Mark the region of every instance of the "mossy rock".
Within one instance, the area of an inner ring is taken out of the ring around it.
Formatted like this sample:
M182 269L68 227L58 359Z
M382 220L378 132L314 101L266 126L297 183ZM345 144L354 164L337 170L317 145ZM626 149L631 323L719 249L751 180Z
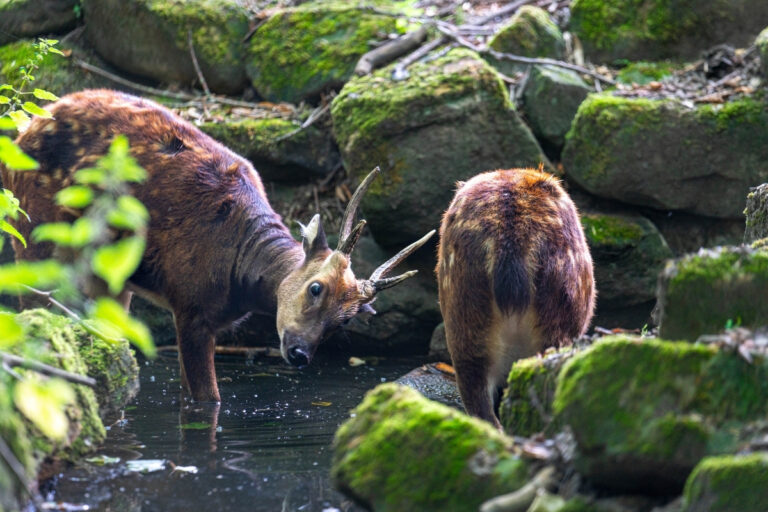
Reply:
M285 101L297 103L303 99L317 97L320 93L333 89L339 89L352 75L358 59L373 48L371 43L386 39L389 34L403 31L396 17L379 14L339 2L312 2L293 8L284 9L275 13L255 32L248 45L246 57L246 71L253 86L261 96L271 101Z
M237 0L82 0L87 38L105 60L125 71L166 83L171 82L188 85L198 80L189 49L189 34L202 73L209 87L215 92L236 93L242 90L245 84L244 51L242 41L249 29L247 12Z
M20 38L60 33L73 28L77 22L77 13L75 9L78 4L78 0L0 0L0 45L16 40Z
M364 400L352 413L351 418L338 429L334 440L331 476L335 486L347 495L370 510L382 511L458 511L477 510L482 502L498 495L515 491L526 483L529 471L527 462L512 453L512 440L498 433L490 424L470 417L456 410L426 399L410 388L392 383L379 386L367 394Z
M660 335L666 338L696 340L701 334L713 334L721 332L725 327L738 325L749 328L754 328L768 325L768 302L760 299L768 288L768 251L736 246L701 250L668 263L659 279L658 300L659 325Z
M200 129L251 161L264 181L303 181L324 176L340 164L340 157L331 136L330 131L314 126L299 130L300 124L290 120L279 118L226 120L220 122L209 122L201 125Z
M565 362L576 353L573 348L569 347L547 354L543 357L537 356L516 361L511 368L499 407L499 418L507 434L518 436L530 436L542 432L554 434L562 425L552 420L552 406L559 373Z
M500 168L535 167L546 160L532 134L519 118L510 102L507 90L497 73L475 53L464 49L455 49L440 58L415 64L408 69L409 78L395 82L391 77L391 66L367 76L350 80L334 100L331 109L335 133L347 171L359 180L378 164L384 172L372 185L363 201L363 208L375 238L386 247L410 242L439 225L441 215L453 195L456 181L467 179L481 172Z
M536 6L526 5L519 8L516 12L503 27L499 29L489 42L489 47L495 51L528 57L542 57L562 60L565 55L565 41L562 33L546 11ZM499 60L489 57L489 61L504 74L511 75L519 71L524 70L527 65L515 63L505 60Z
M719 350L715 347L687 343L614 336L605 338L569 360L561 371L555 396L554 407L556 418L571 427L577 444L576 467L597 486L629 491L640 491L661 494L679 492L691 470L704 456L734 453L740 445L739 429L752 421L763 418L768 407L768 361L758 357L750 365L734 351Z
M768 79L768 27L760 33L756 39L755 44L757 46L760 56L761 66L761 70L764 78Z
M6 371L0 374L0 437L7 445L15 457L21 464L28 478L34 479L36 475L37 461L34 455L33 444L25 421L16 410L12 402L11 377ZM4 458L0 458L0 510L23 510L22 504L28 499L26 492L20 485L14 473L8 466Z
M89 88L120 88L114 83L96 75L84 71L75 64L71 58L65 58L57 54L49 53L39 62L35 61L36 51L33 40L24 39L0 47L0 83L6 83L18 88L21 84L21 75L19 68L26 65L29 60L34 60L40 68L34 72L35 80L31 86L47 90L59 96ZM78 46L70 43L59 45L61 50L71 50L85 61L98 64L103 67L98 58L92 55Z
M552 66L534 66L528 79L522 96L523 102L521 109L535 135L540 139L551 145L559 152L565 143L565 136L570 129L579 106L589 93L591 89L578 74L572 71Z
M617 81L629 85L633 84L644 85L654 81L659 81L672 74L675 66L669 61L650 62L646 61L639 61L635 62L630 62L617 73Z
M686 483L684 494L683 512L695 512L699 511L718 512L768 510L768 453L760 452L743 456L733 456L729 455L704 458L696 467Z
M663 270L666 260L674 256L664 238L649 220L641 216L591 212L582 212L581 221L594 263L595 271L595 278L600 306L612 309L635 305L655 299L658 275Z
M748 243L768 237L768 184L763 184L751 189L747 197L746 207L744 213L746 217L746 227L744 237L744 243Z
M584 47L586 56L593 61L607 62L616 59L645 59L656 60L666 58L696 58L702 50L723 43L738 47L748 46L756 35L768 24L768 4L754 2L750 0L682 0L674 2L651 0L616 0L608 2L601 0L574 0L571 9L570 29L578 36Z
M751 98L740 99L720 105L699 105L691 109L676 101L621 98L606 94L592 94L580 105L563 152L563 164L567 175L586 190L596 195L629 203L664 210L680 210L701 215L724 218L742 218L746 194L751 186L768 181L768 132L764 128L768 123L768 104Z

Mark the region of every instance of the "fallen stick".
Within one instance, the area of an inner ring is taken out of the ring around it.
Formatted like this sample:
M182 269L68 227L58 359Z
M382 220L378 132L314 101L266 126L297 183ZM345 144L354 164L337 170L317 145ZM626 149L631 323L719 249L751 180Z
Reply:
M3 352L0 352L0 359L6 364L11 367L23 367L49 376L58 377L73 383L86 385L92 387L96 387L96 380L90 377L68 372L59 368L36 361Z
M403 58L395 66L392 73L392 79L396 81L405 80L408 76L407 67L425 56L430 52L448 42L448 38L445 36L441 36L428 42Z
M191 59L195 70L202 87L205 92L206 96L211 96L211 92L208 86L198 62L194 48L193 44L191 28L188 31L188 43Z
M282 355L279 349L271 347L241 347L215 346L215 354L228 355L241 355L249 359L259 356L278 358L282 358ZM178 352L178 346L176 345L157 346L157 351Z
M386 64L417 47L426 38L427 32L427 28L423 26L414 31L409 32L366 53L361 57L357 63L354 71L356 75L361 76L369 74L376 68Z
M554 485L555 479L555 468L551 466L547 466L538 472L533 479L518 490L512 493L496 497L483 503L480 508L480 512L526 512L535 499L539 489L549 489Z

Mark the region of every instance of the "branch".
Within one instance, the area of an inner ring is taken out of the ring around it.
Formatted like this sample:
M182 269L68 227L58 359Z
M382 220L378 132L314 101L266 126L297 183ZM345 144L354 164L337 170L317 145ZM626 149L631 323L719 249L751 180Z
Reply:
M0 360L12 367L22 367L33 370L39 373L50 376L58 377L73 383L86 385L90 387L95 387L96 383L95 379L85 376L65 371L59 368L36 361L17 356L4 352L0 352Z
M480 508L480 512L526 512L536 497L539 490L544 489L550 490L556 482L555 468L551 466L546 466L536 474L532 480L516 491L512 493L496 497L483 503Z
M310 115L298 128L276 138L273 142L277 143L292 137L298 133L308 128L324 115L329 109L331 105L330 100L326 105L316 108Z
M532 0L519 0L510 4L509 4L504 7L477 20L472 24L477 25L483 25L495 20L497 18L507 17L517 11L521 7L534 1Z
M196 56L194 49L191 29L188 29L188 45L193 65L197 75L202 87L205 92L206 96L211 96L211 92L203 75Z
M282 358L282 355L279 349L271 347L243 347L215 346L215 354L230 355L241 355L249 359L259 356ZM178 346L176 345L158 346L158 351L178 352Z
M417 47L426 38L427 32L427 28L423 26L416 30L405 34L391 41L387 42L363 55L358 62L354 70L355 74L361 76L369 74L376 68L388 63L393 60Z
M425 56L430 52L448 42L448 38L445 36L441 36L428 42L399 61L395 66L392 73L392 79L395 81L399 81L408 78L407 67Z
M40 509L41 502L39 494L34 489L32 482L27 478L25 468L17 458L11 449L2 437L0 437L0 456L17 479L26 492Z

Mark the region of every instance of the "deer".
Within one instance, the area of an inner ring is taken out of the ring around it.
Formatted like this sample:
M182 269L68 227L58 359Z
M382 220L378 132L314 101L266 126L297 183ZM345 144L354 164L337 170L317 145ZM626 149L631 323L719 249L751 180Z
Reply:
M27 240L33 228L42 223L75 220L77 212L54 205L55 192L71 184L74 171L92 165L106 153L113 138L121 133L129 139L131 154L147 172L148 180L133 187L133 193L150 211L144 256L119 297L128 306L133 292L172 312L175 324L183 389L197 402L221 402L214 364L216 334L253 311L275 316L281 354L287 363L300 367L309 365L320 342L337 328L361 312L376 313L371 305L378 293L415 275L414 270L392 277L386 277L397 265L432 237L434 230L385 261L366 279L357 279L351 267L351 255L367 221L354 222L362 197L380 171L378 167L364 178L350 199L342 218L337 247L331 250L318 213L306 226L301 225L302 241L296 241L269 202L262 181L251 163L156 102L112 90L87 90L67 95L50 105L51 119L35 118L15 142L40 164L38 170L16 174L2 168L2 183L16 195L31 221L17 221L14 226ZM16 260L40 260L53 256L51 244L29 244L27 248L13 241Z
M444 321L447 346L455 370L459 393L466 411L503 430L496 412L501 390L514 361L541 353L548 348L571 345L573 339L585 333L593 315L596 294L593 277L593 263L575 205L556 178L541 170L524 168L485 172L457 185L457 190L441 221L436 271L440 307Z

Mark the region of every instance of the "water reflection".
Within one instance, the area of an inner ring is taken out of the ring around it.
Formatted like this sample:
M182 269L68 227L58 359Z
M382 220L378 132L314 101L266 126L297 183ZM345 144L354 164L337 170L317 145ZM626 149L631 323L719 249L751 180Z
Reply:
M323 361L300 372L282 365L247 364L233 359L216 362L223 402L220 406L212 404L191 404L180 395L177 362L171 359L162 359L142 366L142 392L126 410L124 420L111 428L106 446L98 453L122 459L119 464L100 466L85 464L68 470L49 483L48 497L56 501L86 504L93 510L117 511L264 510L319 512L359 510L332 488L328 479L333 434L367 390L384 381L394 380L419 364L419 360L382 362L375 366L348 367L344 361ZM127 472L124 461L138 458L166 460L166 469L147 474ZM177 466L198 468L196 474L172 469Z

